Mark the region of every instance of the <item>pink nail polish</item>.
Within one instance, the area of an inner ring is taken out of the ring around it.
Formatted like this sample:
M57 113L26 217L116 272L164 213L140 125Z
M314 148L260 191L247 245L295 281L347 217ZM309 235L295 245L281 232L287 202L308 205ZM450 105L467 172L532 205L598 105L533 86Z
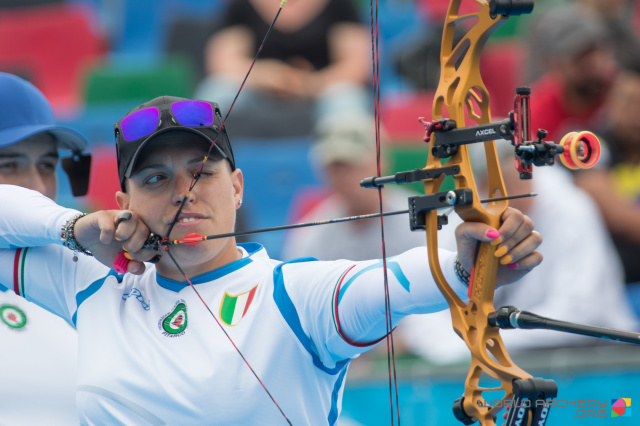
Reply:
M517 263L513 262L514 263L511 263L507 265L506 266L511 269L513 269L517 268Z
M492 239L495 239L500 237L500 233L497 231L493 229L487 231L486 235L488 235L486 236Z

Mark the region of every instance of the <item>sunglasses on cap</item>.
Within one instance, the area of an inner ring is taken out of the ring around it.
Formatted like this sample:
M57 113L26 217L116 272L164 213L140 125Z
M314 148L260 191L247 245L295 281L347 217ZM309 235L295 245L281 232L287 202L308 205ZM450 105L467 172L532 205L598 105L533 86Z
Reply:
M150 101L129 112L126 116L114 124L119 179L123 189L125 189L125 180L130 177L141 153L143 148L151 138L158 134L171 131L171 129L181 129L199 135L206 142L213 144L212 148L231 164L231 169L235 171L235 163L232 149L226 131L222 126L222 119L218 104L209 101L191 100L169 96L161 96Z
M115 129L126 142L133 142L146 137L152 134L161 127L162 111L168 110L172 119L178 124L184 127L210 127L214 125L215 119L214 104L205 101L191 100L185 100L158 107L151 107L139 110L126 116L115 124Z

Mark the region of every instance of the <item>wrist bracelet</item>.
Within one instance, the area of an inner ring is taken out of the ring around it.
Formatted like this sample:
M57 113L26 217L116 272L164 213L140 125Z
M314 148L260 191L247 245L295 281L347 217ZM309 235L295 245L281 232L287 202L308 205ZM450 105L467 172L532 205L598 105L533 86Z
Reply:
M462 266L458 258L456 258L454 265L455 273L459 280L467 287L469 287L470 279L470 275Z
M87 213L82 213L74 216L61 226L61 239L62 245L68 248L74 252L73 261L77 262L78 258L77 253L80 252L88 256L93 256L93 254L77 242L75 235L75 225L77 220L87 215Z

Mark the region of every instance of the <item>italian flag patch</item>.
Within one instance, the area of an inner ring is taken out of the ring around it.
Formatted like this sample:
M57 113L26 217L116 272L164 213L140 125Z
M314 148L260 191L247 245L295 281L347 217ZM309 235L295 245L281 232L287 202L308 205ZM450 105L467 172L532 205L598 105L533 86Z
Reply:
M253 300L257 289L257 285L250 290L244 293L237 295L231 295L226 292L226 290L220 306L220 318L226 325L233 326L237 325L247 312L249 307Z

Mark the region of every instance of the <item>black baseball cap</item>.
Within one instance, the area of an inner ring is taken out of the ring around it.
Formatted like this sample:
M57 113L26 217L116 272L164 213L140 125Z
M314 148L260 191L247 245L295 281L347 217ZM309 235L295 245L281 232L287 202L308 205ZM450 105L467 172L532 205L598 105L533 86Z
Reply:
M130 111L120 120L114 124L114 128L116 143L118 171L121 188L125 190L125 179L130 178L142 151L146 147L160 135L165 135L161 138L166 141L167 138L175 137L175 142L179 143L184 141L187 132L190 140L194 135L205 143L208 148L215 139L214 149L231 164L231 169L235 171L235 160L228 136L224 127L219 135L222 121L219 105L213 102L205 101L192 101L210 104L213 111L213 124L209 126L183 126L176 118L171 109L171 105L180 102L193 100L172 96L161 96L140 105ZM141 138L129 141L124 138L121 124L126 118L135 113L150 108L155 108L159 110L159 118L155 130Z

